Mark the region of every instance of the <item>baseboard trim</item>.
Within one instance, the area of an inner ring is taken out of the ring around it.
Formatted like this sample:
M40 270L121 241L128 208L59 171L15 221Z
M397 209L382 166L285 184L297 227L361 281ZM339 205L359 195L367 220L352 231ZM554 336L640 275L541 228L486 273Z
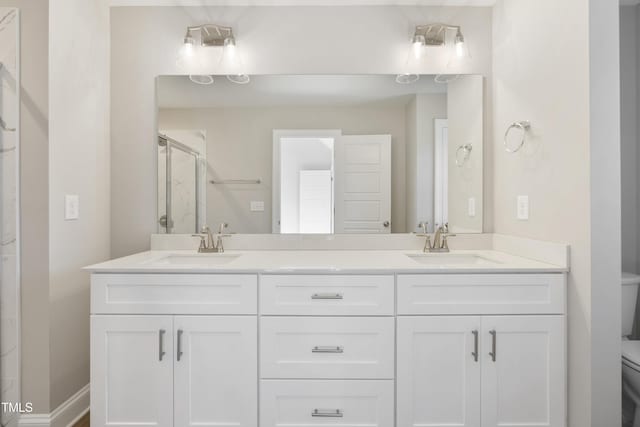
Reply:
M89 411L90 401L90 387L88 384L60 405L49 414L24 414L20 416L18 423L18 427L70 427Z

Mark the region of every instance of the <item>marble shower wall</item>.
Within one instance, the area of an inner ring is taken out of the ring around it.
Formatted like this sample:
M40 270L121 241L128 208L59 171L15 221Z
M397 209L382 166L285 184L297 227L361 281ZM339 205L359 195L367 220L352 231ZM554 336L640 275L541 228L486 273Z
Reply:
M19 12L17 8L0 8L0 256L1 260L0 267L0 402L19 402L19 348L18 344L19 324L19 284L18 269L19 261L18 192L19 136L18 132L19 112ZM17 421L16 416L3 411L0 417L1 425L14 425Z

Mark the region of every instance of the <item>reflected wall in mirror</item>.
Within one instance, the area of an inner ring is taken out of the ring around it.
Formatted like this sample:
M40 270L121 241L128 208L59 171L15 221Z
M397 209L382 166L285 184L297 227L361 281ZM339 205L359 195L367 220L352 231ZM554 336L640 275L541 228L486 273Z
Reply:
M205 224L229 223L228 231L239 233L323 234L340 233L403 233L420 231L419 224L426 221L429 231L447 222L451 232L482 233L483 214L483 77L474 75L450 76L422 76L413 84L398 84L393 75L252 75L251 84L237 85L222 77L213 76L214 82L207 86L197 85L187 76L162 76L158 78L158 228L160 233L193 233Z

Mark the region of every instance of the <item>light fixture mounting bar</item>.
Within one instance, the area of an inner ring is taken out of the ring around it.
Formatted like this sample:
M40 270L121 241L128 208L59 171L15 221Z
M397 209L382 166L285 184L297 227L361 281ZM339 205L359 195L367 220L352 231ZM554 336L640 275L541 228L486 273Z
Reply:
M440 23L431 23L433 24L419 25L415 27L414 40L424 40L424 45L429 46L442 46L445 44L446 32L449 30L459 33L461 32L460 27L452 25Z
M185 39L189 38L193 38L193 33L199 32L200 36L200 44L205 47L224 46L225 40L230 39L234 39L233 31L232 27L213 24L202 24L204 25L190 26L187 29L187 33Z

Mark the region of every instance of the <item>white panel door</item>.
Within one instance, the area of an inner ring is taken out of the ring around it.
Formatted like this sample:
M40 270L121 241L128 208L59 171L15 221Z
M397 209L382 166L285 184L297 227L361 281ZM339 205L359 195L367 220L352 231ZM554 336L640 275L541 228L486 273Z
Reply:
M564 316L498 316L482 318L482 339L483 343L482 362L482 411L483 427L514 427L518 426L539 427L562 427L566 426L565 406L566 398Z
M391 233L391 135L352 135L338 137L335 149L335 233Z
M134 427L145 426L168 427L173 426L173 361L172 324L173 320L171 316L91 316L91 426L96 427Z
M398 317L397 322L397 427L479 427L481 419L480 414L480 337L480 317L464 316L466 317L438 317Z
M174 373L175 397L175 426L257 427L257 317L176 316L174 321L175 327L176 352L173 356L175 363Z
M299 232L305 234L329 234L333 233L333 191L332 170L301 170L299 173Z

